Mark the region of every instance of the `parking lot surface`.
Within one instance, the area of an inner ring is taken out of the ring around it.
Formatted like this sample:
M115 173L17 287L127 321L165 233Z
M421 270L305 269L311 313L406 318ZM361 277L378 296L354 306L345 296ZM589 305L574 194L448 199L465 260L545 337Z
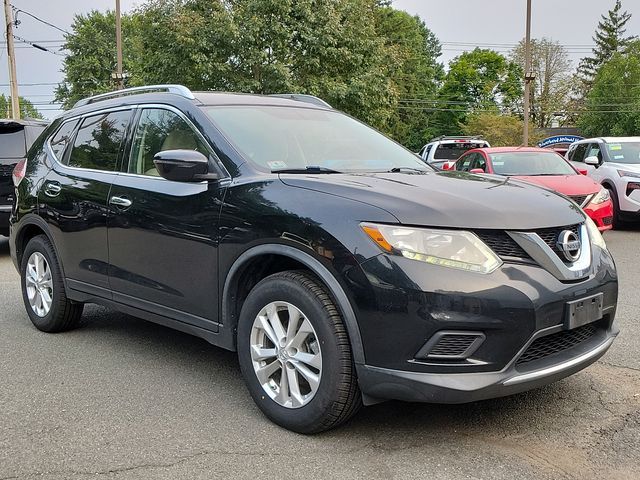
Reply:
M218 349L197 338L93 305L85 309L86 327L56 336L39 332L30 324L22 303L18 277L9 258L8 242L0 236L0 480L15 479L151 478L156 479L269 478L326 478L541 479L638 478L640 461L640 275L640 229L608 232L605 237L618 265L621 285L617 321L622 333L608 354L599 362L572 377L546 387L512 397L465 405L449 406L390 402L363 409L353 420L336 430L310 437L293 434L270 423L253 404L243 384L235 354Z

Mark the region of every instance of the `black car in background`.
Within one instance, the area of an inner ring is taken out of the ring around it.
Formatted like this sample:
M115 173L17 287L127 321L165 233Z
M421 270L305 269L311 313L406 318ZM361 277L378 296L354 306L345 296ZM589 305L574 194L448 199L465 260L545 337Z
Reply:
M0 235L9 236L9 219L14 193L14 186L12 180L12 173L17 163L25 158L28 150L39 135L46 127L48 122L37 120L16 120L0 119Z
M55 120L30 151L28 161L15 168L16 200L11 221L10 253L20 273L25 308L35 327L50 333L77 326L85 303L99 303L206 339L213 344L236 352L250 394L263 412L279 425L305 434L322 431L346 421L361 406L389 399L458 403L516 393L566 377L599 359L614 341L618 281L614 262L597 228L576 204L553 192L513 180L455 172L437 172L401 146L350 117L306 96L287 98L220 93L194 93L181 86L154 86L89 97Z

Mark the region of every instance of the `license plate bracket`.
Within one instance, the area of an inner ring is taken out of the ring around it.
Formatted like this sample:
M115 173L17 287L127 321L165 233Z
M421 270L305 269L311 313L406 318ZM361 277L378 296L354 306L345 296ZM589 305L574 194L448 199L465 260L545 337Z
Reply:
M564 328L568 330L573 329L600 320L603 316L603 293L599 293L594 295L576 300L567 302L564 324Z

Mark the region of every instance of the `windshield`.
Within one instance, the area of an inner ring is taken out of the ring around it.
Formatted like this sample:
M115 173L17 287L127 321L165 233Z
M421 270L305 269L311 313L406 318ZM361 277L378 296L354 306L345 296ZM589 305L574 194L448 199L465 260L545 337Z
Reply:
M554 152L506 152L502 153L492 153L490 156L494 172L501 175L520 175L525 176L548 175L574 175L578 173L560 156Z
M636 164L640 163L640 142L621 142L619 143L607 143L606 146L610 161L618 163L631 164Z
M436 149L434 155L434 160L457 160L462 154L471 149L487 147L489 145L484 142L476 142L474 143L441 143Z
M19 128L13 127L0 129L0 158L21 158L26 156L26 148L24 130L22 126L18 127Z
M243 156L259 168L267 171L304 169L310 167L341 172L357 172L388 171L395 168L407 168L428 171L432 170L415 155L376 131L340 112L305 108L269 106L226 106L222 107L205 107L205 111Z

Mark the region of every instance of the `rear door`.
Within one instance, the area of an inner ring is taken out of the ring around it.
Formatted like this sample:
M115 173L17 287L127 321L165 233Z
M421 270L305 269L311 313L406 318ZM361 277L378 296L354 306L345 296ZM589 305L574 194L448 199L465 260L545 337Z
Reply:
M121 150L125 140L132 113L130 108L104 111L63 123L48 142L49 155L54 158L53 167L45 179L39 193L40 213L50 226L65 274L71 287L84 292L110 297L108 278L107 220L109 213L108 197L120 160Z
M214 152L190 121L179 111L167 106L147 106L141 108L132 137L130 152L114 184L109 197L112 204L113 216L109 223L110 279L114 300L157 314L210 330L217 330L218 310L218 262L217 251L219 215L225 190L225 181L180 182L170 181L160 177L153 162L153 156L160 151L178 149L196 150L213 159ZM211 161L211 168L216 170L216 161Z

